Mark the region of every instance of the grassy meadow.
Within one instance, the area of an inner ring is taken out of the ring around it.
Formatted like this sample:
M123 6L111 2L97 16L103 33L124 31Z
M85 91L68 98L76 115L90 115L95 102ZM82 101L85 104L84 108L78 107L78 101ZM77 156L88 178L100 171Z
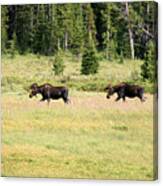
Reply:
M98 74L94 76L88 76L80 75L80 62L76 61L69 55L65 57L65 70L63 76L55 77L52 71L51 63L49 57L38 57L30 54L26 56L16 56L13 60L5 55L2 59L2 100L1 98L2 109L2 176L34 177L81 178L116 179L153 180L156 173L154 169L154 138L153 133L156 126L153 123L153 95L146 92L147 101L142 103L137 99L129 99L124 103L121 101L115 102L116 95L109 100L106 99L106 93L101 91L107 83L111 82L116 83L127 80L132 81L138 76L142 62L138 60L134 62L127 60L122 64L118 64L114 62L108 63L106 60L101 62ZM52 101L49 106L44 102L39 102L40 97L29 99L28 86L34 82L41 83L48 82L57 85L65 84L69 87L71 103L66 106L62 100ZM95 91L92 90L99 85L99 90Z

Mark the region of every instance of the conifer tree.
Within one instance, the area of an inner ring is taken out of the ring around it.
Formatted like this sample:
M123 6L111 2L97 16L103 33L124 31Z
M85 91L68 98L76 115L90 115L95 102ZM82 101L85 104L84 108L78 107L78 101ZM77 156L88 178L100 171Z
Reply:
M5 52L7 41L8 37L7 36L7 29L8 27L7 22L8 18L7 15L8 9L7 11L7 6L1 6L1 45L2 53Z
M141 67L141 75L144 81L145 80L149 80L151 82L155 82L157 77L157 57L156 46L154 42L153 41L149 41L147 45L147 50L145 54L145 59L143 65Z
M73 11L72 9L73 5L71 4L58 4L57 7L57 12L58 26L59 28L58 33L59 31L58 36L59 36L58 39L58 48L60 48L60 47L65 50L67 50L69 47L71 39L73 32L72 27L73 29Z
M51 33L50 28L49 26L51 22L50 23L49 16L49 10L50 12L48 5L38 5L37 10L37 21L35 26L34 43L34 49L33 49L35 53L41 53L39 54L49 55L49 50L51 37Z
M71 47L72 51L76 56L80 56L81 52L82 53L84 41L84 27L83 22L82 5L80 4L74 4L73 9L74 14L73 17L73 25L72 34Z
M97 73L98 72L98 68L99 66L97 56L96 49L94 45L93 40L90 39L87 44L87 45L84 49L83 55L82 58L81 73L86 75L93 74Z
M30 27L31 25L31 16L32 18L31 12L32 12L31 10L33 6L29 5L16 5L15 9L16 9L15 26L15 31L17 38L17 45L19 52L23 54L24 53L29 50L30 47L31 37L32 28Z
M114 58L116 51L115 47L114 34L114 28L112 24L111 13L112 15L112 9L114 9L114 4L110 3L106 5L101 11L101 17L103 18L101 18L104 25L104 30L102 34L103 44L106 59L111 60Z
M62 54L61 50L60 50L56 53L55 58L53 62L53 69L51 70L53 70L55 75L58 75L63 74L64 69L65 65L64 67L64 62L62 58Z
M85 38L84 50L82 58L81 71L81 73L86 75L93 74L97 73L99 65L98 62L94 40L95 27L94 22L94 15L91 7L90 4L86 4L85 6L86 6L85 18L86 24L86 31L87 31L85 35L86 40Z
M151 40L155 40L157 36L157 6L155 2L146 1L148 2L121 3L123 2L115 3L104 3L70 4L51 4L29 5L14 5L2 6L2 51L6 50L13 39L14 32L16 37L16 46L19 52L22 54L26 52L38 53L44 55L52 55L60 49L70 51L79 57L88 42L88 37L91 37L91 41L96 49L103 52L106 58L110 60L118 56L119 58L123 52L123 58L137 58L144 59L147 46L147 43Z
M10 55L11 58L14 58L15 56L15 55L17 48L17 37L15 32L14 31L12 40L9 40L8 43L8 50L7 50Z

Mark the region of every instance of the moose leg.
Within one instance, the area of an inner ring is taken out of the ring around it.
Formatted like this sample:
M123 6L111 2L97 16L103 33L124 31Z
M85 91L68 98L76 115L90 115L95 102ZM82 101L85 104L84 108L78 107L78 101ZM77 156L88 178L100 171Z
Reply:
M122 89L121 91L117 92L118 96L115 101L117 101L121 99L122 97L124 100L124 96L125 97Z
M145 99L143 95L144 94L144 90L140 90L138 94L138 98L139 98L141 102L145 102Z
M45 101L45 100L44 96L40 101Z
M125 103L126 98L125 100L125 96L123 96L123 100Z
M139 98L141 102L145 102L145 98L141 95L137 97Z
M70 101L68 98L68 91L66 89L63 94L62 100L63 98L64 103L68 104Z
M47 103L49 107L50 101L50 99L47 99Z
M71 101L67 98L63 97L64 104L65 103L67 104Z
M122 98L118 96L115 101L117 101L121 99Z

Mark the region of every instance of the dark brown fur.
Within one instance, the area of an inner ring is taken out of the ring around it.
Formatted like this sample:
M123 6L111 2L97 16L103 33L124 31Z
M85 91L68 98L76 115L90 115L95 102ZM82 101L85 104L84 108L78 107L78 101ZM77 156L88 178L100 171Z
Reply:
M68 89L66 87L62 86L55 87L52 85L48 83L46 83L42 85L38 86L38 84L37 83L33 83L30 87L31 91L29 95L30 98L33 98L31 97L38 95L36 94L40 94L42 95L42 99L39 101L43 101L47 100L49 104L50 100L51 99L61 99L59 98L63 99L64 102L67 103L69 102L68 95Z
M104 89L107 90L107 96L105 96L109 99L111 95L114 95L112 94L117 93L118 96L115 101L117 101L121 99L122 98L124 102L126 97L133 98L138 97L142 102L145 101L144 94L144 88L138 85L133 85L123 82L119 84L118 85L112 86L110 84Z

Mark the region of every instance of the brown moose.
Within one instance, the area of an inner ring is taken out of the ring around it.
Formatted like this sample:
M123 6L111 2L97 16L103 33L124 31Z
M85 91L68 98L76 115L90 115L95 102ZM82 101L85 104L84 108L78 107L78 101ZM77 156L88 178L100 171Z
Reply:
M40 94L42 95L42 99L39 101L45 101L46 99L49 104L50 100L51 99L61 99L59 98L63 99L64 103L68 103L69 102L68 95L68 90L67 88L63 86L55 87L48 83L46 83L42 85L38 86L38 84L37 83L33 83L30 87L31 91L29 95L30 98L33 98L31 97L38 95L36 94Z
M124 102L126 98L127 97L132 98L137 97L142 101L140 102L144 102L145 101L144 94L144 88L138 85L133 85L123 82L119 84L118 84L114 86L113 87L110 83L104 90L107 90L107 99L109 99L111 95L114 95L112 94L117 93L118 96L115 101L117 101L121 99L122 98Z

